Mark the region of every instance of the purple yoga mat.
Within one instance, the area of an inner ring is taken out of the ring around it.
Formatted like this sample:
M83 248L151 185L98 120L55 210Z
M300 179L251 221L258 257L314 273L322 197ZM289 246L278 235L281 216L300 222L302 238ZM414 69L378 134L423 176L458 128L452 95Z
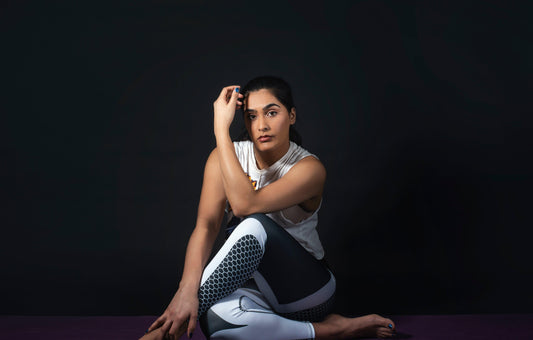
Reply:
M121 317L99 316L0 316L0 339L18 340L23 339L55 340L116 339L138 339L156 318L155 316L125 316ZM492 339L533 340L533 314L479 315L413 315L391 316L396 324L398 332L397 338L419 340L423 339L436 340L479 340ZM198 327L193 336L193 340L204 340L205 338Z

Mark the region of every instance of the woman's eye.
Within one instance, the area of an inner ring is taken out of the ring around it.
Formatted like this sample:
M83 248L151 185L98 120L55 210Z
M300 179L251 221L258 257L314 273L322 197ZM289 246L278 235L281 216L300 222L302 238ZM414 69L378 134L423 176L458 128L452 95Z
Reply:
M267 114L267 116L271 116L271 117L276 115L277 113L277 111L269 111Z
M250 120L254 120L256 117L256 115L250 114L249 113L248 117Z

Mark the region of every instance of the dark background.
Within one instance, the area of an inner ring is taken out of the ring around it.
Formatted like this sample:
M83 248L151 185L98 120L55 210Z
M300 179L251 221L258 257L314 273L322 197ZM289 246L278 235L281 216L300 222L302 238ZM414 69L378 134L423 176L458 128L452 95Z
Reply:
M223 86L246 83L250 78L266 74L281 76L292 84L304 147L319 156L329 172L318 229L338 281L337 311L352 314L524 313L533 311L532 201L531 76L533 58L531 8L518 2L472 1L356 1L224 2L160 1L103 3L15 1L2 5L0 23L2 30L2 176L1 243L2 269L0 314L65 315L156 315L163 311L175 291L181 275L186 243L194 226L204 164L215 143L212 131L212 104Z

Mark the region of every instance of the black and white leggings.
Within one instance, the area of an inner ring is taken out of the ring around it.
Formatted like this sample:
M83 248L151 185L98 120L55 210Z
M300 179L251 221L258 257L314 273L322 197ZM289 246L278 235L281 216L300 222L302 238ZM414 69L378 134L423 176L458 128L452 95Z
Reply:
M314 339L315 333L311 322L322 320L328 313L332 303L336 285L334 276L321 261L316 259L309 253L285 230L264 214L255 214L247 217L236 227L218 252L204 270L198 295L200 322L204 334L211 339Z

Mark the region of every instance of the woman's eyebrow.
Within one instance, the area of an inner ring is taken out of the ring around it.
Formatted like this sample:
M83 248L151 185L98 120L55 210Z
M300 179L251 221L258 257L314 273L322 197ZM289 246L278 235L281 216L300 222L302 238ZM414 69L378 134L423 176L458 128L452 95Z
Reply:
M271 103L269 104L264 107L263 108L264 111L273 106L277 106L280 107L279 105L274 103ZM245 112L256 112L256 110L250 109L246 109Z

